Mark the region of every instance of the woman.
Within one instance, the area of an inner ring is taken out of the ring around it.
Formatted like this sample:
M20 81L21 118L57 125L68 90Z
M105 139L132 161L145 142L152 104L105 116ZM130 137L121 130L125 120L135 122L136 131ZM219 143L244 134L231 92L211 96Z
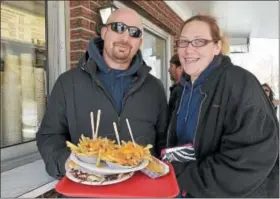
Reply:
M275 112L277 112L277 105L279 105L280 103L278 102L280 101L275 99L275 95L271 88L270 87L267 83L263 83L265 84L262 84L262 86L267 96L274 106Z
M233 65L229 57L222 54L225 44L220 34L220 30L214 18L207 16L198 15L187 20L183 27L177 44L180 61L185 72L181 80L184 89L172 115L168 131L168 147L163 158L171 161L175 169L179 186L183 193L186 192L189 197L278 197L278 183L279 169L277 164L278 150L278 138L279 126L273 109L266 97L257 79L250 73L241 67ZM168 152L171 146L173 152ZM186 147L178 147L186 144ZM179 150L174 153L174 149Z

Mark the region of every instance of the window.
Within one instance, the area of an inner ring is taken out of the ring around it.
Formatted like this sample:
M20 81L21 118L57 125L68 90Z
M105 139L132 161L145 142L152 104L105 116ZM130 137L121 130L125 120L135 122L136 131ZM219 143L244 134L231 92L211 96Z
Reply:
M21 54L31 54L32 61L28 58L22 61L26 64L32 62L33 73L34 77L37 69L44 69L44 83L45 101L47 101L47 94L51 91L54 84L59 75L67 70L67 50L69 50L68 41L70 34L67 28L70 22L69 17L69 1L1 1L1 80L3 80L6 71L5 62L6 55L11 54L17 56L19 69L21 75ZM6 182L1 184L1 196L6 197L35 197L53 188L55 184L54 178L49 177L45 170L44 164L38 151L34 136L26 139L21 138L18 142L3 143L1 146L1 178ZM24 22L28 24L20 28L29 34L33 31L38 36L43 36L36 39L26 41L26 35L18 37L18 33L11 33L16 31L20 32L16 28L23 25L17 25ZM1 81L1 101L0 107L1 119L0 124L1 142L4 134L3 127L3 94L4 90L3 81ZM5 18L6 28L2 28L4 19L3 9L9 7L12 11L12 15L11 13ZM34 115L27 111L28 115L33 117L27 117L27 121L34 120ZM17 21L11 21L13 15L20 13ZM21 122L21 135L23 138L23 126ZM34 17L41 17L40 20L34 20ZM22 55L23 58L30 57L30 55ZM40 26L41 30L36 30L36 26ZM20 115L22 123L22 106ZM22 89L22 85L20 84L17 89ZM37 125L40 121L37 114ZM17 81L21 83L21 76ZM22 97L20 97L20 102L22 105ZM37 93L34 91L34 99ZM34 89L36 84L34 78Z
M164 67L166 59L166 50L165 52L166 46L166 41L160 37L145 29L144 32L144 43L142 52L144 61L145 61L147 65L151 67L153 69L149 72L159 79L165 84L163 76L165 76L162 74L167 72L166 71Z
M2 1L1 4L1 89L1 119L0 123L1 141L1 148L34 140L38 125L43 117L46 105L47 88L46 69L46 36L45 1Z

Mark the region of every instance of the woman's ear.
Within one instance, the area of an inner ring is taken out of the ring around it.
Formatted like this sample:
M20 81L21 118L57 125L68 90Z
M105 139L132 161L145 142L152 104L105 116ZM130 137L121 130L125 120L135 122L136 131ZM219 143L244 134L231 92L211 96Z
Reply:
M214 54L216 55L220 55L218 54L222 53L222 41L220 40L216 43L215 48Z

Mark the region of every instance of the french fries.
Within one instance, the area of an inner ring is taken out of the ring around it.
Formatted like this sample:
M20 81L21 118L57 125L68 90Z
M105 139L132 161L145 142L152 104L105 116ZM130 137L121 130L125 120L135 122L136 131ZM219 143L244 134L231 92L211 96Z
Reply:
M84 136L85 135L81 135L81 137L77 146L72 143L68 141L66 141L66 144L69 149L74 153L78 155L84 155L90 157L97 158L97 161L96 166L99 166L100 162L102 159L103 152L104 153L108 151L114 150L120 146L116 145L114 140L110 140L106 138L100 138L100 137L94 140Z
M148 145L144 147L137 144L134 147L134 143L130 141L125 143L123 140L121 145L117 145L114 140L112 140L105 138L98 138L94 140L89 138L82 135L77 146L70 142L66 140L67 147L69 147L72 152L79 155L85 155L85 156L97 158L96 166L100 166L100 162L103 161L111 162L123 166L136 166L144 160L152 160L152 157L150 153L150 149L152 148L152 145Z
M151 160L151 155L149 149L152 148L152 145L148 145L145 147L138 145L134 146L133 142L126 142L122 141L122 143L121 147L116 150L110 152L105 153L102 158L103 158L103 160L118 164L124 166L136 166L145 159L150 160Z

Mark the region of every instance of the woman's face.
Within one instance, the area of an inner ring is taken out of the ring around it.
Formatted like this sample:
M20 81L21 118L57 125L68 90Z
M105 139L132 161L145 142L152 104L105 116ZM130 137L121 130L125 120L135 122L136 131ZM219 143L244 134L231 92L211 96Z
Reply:
M178 42L180 46L178 48L178 53L180 61L185 72L193 78L197 78L205 69L211 62L213 60L214 56L219 54L221 50L221 41L213 42L212 39L209 26L207 23L199 21L193 21L186 24L183 29L181 33L180 38ZM194 47L190 42L188 46L182 47L185 45L191 41L198 47Z
M263 87L263 88L265 92L268 97L270 96L270 89L268 87L264 86Z

